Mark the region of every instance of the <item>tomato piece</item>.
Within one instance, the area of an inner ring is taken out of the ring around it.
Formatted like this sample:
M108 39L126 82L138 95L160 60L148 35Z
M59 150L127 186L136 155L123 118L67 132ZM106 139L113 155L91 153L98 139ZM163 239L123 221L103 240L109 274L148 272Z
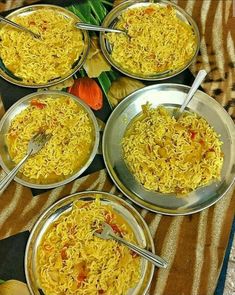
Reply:
M109 224L113 221L114 217L114 214L108 211L105 211L105 221Z
M138 256L140 255L135 252L131 250L130 249L130 253L133 258L140 257Z
M150 7L146 9L145 10L144 12L149 15L153 14L155 10L153 10L155 9Z
M121 237L123 237L122 232L118 226L117 224L110 224L110 225L112 228L115 234L117 234Z
M80 270L77 277L77 283L78 287L80 287L82 283L86 280L88 272L85 262L82 262L79 264L79 268Z
M67 253L66 252L67 248L63 248L61 251L61 256L62 260L66 260L67 258Z
M205 143L202 139L198 142L202 145L206 144Z
M83 282L86 278L87 276L85 272L80 272L77 277L77 281L79 282Z
M35 99L32 99L30 104L32 105L30 106L33 106L39 109L43 109L46 105L47 104L42 103Z
M189 131L190 135L190 137L193 141L194 140L197 133L197 132L191 130Z

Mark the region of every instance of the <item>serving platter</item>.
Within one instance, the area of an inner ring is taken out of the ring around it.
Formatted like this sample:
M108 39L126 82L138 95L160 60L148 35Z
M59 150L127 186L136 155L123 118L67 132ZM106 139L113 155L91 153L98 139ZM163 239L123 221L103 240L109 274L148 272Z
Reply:
M154 191L146 190L134 177L123 160L121 142L125 132L131 120L135 118L141 111L141 106L149 102L154 107L162 105L172 110L176 107L182 104L189 89L188 86L177 84L168 83L148 86L131 94L122 101L115 109L109 118L104 131L102 144L105 163L108 171L113 181L122 192L135 203L149 210L160 213L170 215L186 215L198 212L212 205L225 195L234 181L235 175L235 127L233 121L221 105L208 95L201 91L197 91L190 103L187 110L195 112L207 120L208 122L220 136L220 140L223 142L222 151L224 155L224 159L220 181L216 181L207 186L201 187L194 191L183 197L176 196L175 194L162 194Z
M82 30L81 32L84 43L83 53L79 56L78 60L74 62L71 69L65 74L62 76L54 79L43 84L31 83L26 83L16 76L10 71L6 68L2 61L0 63L0 76L9 82L21 86L31 88L42 88L51 86L64 81L70 77L80 69L84 63L86 59L87 55L89 51L90 42L89 35L86 31ZM74 22L78 22L81 20L78 16L64 8L55 5L43 4L34 5L25 7L18 9L6 16L10 20L14 17L19 16L23 16L31 14L39 10L47 8L52 10L63 16L65 18L73 20ZM0 31L5 24L0 23Z
M125 69L112 58L112 47L108 41L106 37L106 33L102 32L100 34L100 43L101 49L104 55L110 64L119 71L124 74L130 77L143 80L150 81L155 81L170 78L180 73L190 66L190 65L198 54L200 43L200 36L199 31L197 25L190 15L184 10L180 7L170 1L164 0L155 0L151 1L145 0L138 0L136 1L130 0L128 1L124 1L120 4L114 8L108 13L103 21L102 26L105 27L115 28L115 27L121 16L126 10L135 8L146 7L155 4L165 7L169 5L175 9L177 18L184 22L186 24L190 25L192 28L196 37L196 48L194 53L191 59L182 67L178 69L165 71L161 73L156 73L156 75L143 75L134 73L129 70Z
M75 179L80 175L88 168L95 156L98 148L99 140L99 129L98 124L93 112L90 109L82 100L68 93L59 91L43 91L41 92L33 93L28 95L24 97L19 100L9 108L2 118L0 122L0 164L4 171L8 173L12 170L15 164L10 158L6 143L6 135L10 127L11 122L13 118L29 106L31 101L34 99L44 99L49 96L55 99L61 97L69 98L76 102L77 105L83 108L89 117L94 131L92 148L90 154L88 158L82 167L64 179L56 182L52 182L47 184L40 184L32 181L24 176L20 173L18 173L14 180L19 183L28 187L40 189L47 189L57 187L65 184Z
M25 271L27 283L31 294L36 295L43 294L38 283L38 279L36 271L36 258L37 250L43 235L49 226L63 214L68 213L72 210L73 203L79 200L86 201L94 201L98 195L99 196L101 203L105 205L110 205L118 215L124 218L134 233L139 246L140 246L154 253L155 251L152 237L146 223L134 207L122 199L108 193L95 191L88 191L84 192L76 193L60 200L47 209L40 217L34 226L32 230L26 246L25 263ZM147 293L153 275L154 267L152 264L144 259L141 259L141 279L136 287L129 290L127 295L143 295Z

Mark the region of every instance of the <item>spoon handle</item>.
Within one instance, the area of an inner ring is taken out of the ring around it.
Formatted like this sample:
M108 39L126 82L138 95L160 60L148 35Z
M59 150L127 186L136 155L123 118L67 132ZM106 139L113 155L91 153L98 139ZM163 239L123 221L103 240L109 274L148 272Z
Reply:
M190 89L190 90L187 95L184 102L178 112L178 117L180 116L188 104L191 100L198 88L206 76L207 74L208 73L204 70L200 70L197 75Z
M0 17L0 21L4 22L20 30L30 33L33 37L38 38L39 38L41 37L37 34L26 28L25 27L18 24L8 19L1 16Z
M125 35L125 32L121 30L109 28L107 28L100 26L89 24L79 22L75 24L76 27L80 29L95 31L105 32L109 32L124 33Z
M139 247L117 236L110 233L109 234L112 238L128 247L130 249L152 263L156 266L161 268L165 268L167 267L167 263L165 260L149 251L145 249Z
M20 168L28 158L30 155L30 153L28 153L17 165L14 169L10 171L7 175L0 180L0 192L3 192L9 184L14 178L15 176L18 172Z
M1 16L0 17L0 21L4 22L12 26L21 30L28 30L25 28L14 22L13 22L10 20Z

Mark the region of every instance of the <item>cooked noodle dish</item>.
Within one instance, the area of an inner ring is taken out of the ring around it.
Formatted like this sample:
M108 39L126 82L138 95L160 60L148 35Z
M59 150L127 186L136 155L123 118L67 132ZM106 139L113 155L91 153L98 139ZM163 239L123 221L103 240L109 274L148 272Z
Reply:
M113 33L107 34L107 39L112 48L111 55L115 63L124 69L134 74L138 74L148 76L170 71L174 71L182 68L191 61L196 52L197 44L197 38L191 25L188 24L177 17L175 8L171 5L163 6L155 4L127 9L121 15L117 23L116 28L126 31L127 34Z
M45 84L59 78L64 76L70 72L73 66L82 54L84 46L83 36L80 30L74 27L74 20L65 16L61 13L53 9L47 8L42 8L28 13L12 17L11 20L29 29L42 37L38 39L30 34L15 28L9 25L2 26L0 33L0 56L5 67L9 70L17 77L27 84Z
M101 229L102 221L110 224L116 234L128 241L136 244L136 240L133 231L126 221L119 215L114 210L110 205L102 204L97 195L96 201L75 201L71 211L60 216L46 231L43 235L37 251L36 267L39 285L45 295L59 295L63 294L90 295L99 294L112 295L123 295L127 294L128 290L136 286L140 279L140 257L126 247L118 243L112 239L106 240L94 236L94 232Z
M148 103L142 107L142 113L130 123L124 136L122 142L123 157L128 167L135 177L146 189L157 191L161 193L174 193L178 195L185 195L199 187L207 185L216 180L220 180L220 176L223 163L223 154L221 150L222 143L219 136L206 120L195 113L187 112L177 121L167 109L163 107L151 108Z
M44 184L60 181L68 177L78 171L88 159L94 146L94 127L87 111L70 97L62 96L57 97L48 95L44 98L32 99L29 106L14 117L11 122L6 138L6 142L11 160L17 164L26 154L29 142L32 137L39 133L51 134L51 138L39 152L29 158L22 167L20 171L24 177L35 183Z

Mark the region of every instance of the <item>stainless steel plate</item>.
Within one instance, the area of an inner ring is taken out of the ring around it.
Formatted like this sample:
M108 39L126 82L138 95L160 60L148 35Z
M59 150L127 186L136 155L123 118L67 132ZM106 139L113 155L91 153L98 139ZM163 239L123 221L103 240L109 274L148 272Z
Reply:
M93 113L87 105L81 100L71 94L65 92L59 91L44 91L30 94L22 98L13 105L4 115L0 122L0 164L5 172L7 173L14 168L15 164L11 159L9 155L6 143L5 136L10 126L12 119L18 114L30 105L31 100L36 98L40 99L44 99L49 96L56 98L61 97L68 97L72 99L80 106L85 110L89 117L91 121L92 125L94 129L94 135L93 146L89 157L83 167L66 178L64 180L47 184L38 184L33 182L29 179L22 175L23 174L18 173L14 180L23 185L33 188L44 189L48 189L60 186L70 182L75 179L85 171L89 166L94 158L98 148L99 140L99 129L97 121Z
M190 61L183 66L183 67L173 71L168 71L161 73L157 73L154 75L139 75L125 69L112 58L111 54L112 48L108 41L107 42L106 33L100 32L100 41L101 49L104 55L110 64L125 75L138 79L145 80L153 81L166 79L174 76L185 70L192 62L197 55L199 49L200 43L200 38L199 31L197 25L190 15L185 12L182 8L170 1L164 0L128 0L130 1L125 1L110 11L105 18L101 26L107 27L114 28L123 12L129 9L140 7L145 7L154 4L154 3L159 5L164 6L170 5L174 7L176 11L176 16L181 20L192 27L194 32L197 39L197 44L195 52Z
M208 95L201 91L197 91L188 106L188 110L195 112L204 117L217 133L221 135L221 139L223 142L222 151L224 154L224 161L221 174L221 181L214 182L210 185L202 187L182 198L177 197L173 194L163 194L147 190L140 184L136 180L127 167L123 159L122 154L121 142L126 129L131 120L141 112L141 106L149 101L154 108L161 104L169 108L173 108L182 104L189 89L188 86L176 84L159 84L146 87L135 92L124 99L115 109L111 115L106 125L103 136L103 153L106 166L110 175L114 182L122 192L134 202L145 208L155 212L170 215L184 215L194 213L202 210L210 206L219 200L228 190L234 181L235 173L235 126L231 118L221 105Z
M84 46L82 54L71 69L68 69L68 71L65 75L60 77L57 79L53 79L53 81L48 81L48 83L42 84L29 84L18 79L8 71L4 68L6 67L0 66L0 76L9 82L10 82L19 86L34 88L47 87L62 82L72 76L75 72L81 68L84 63L88 53L90 43L89 39L89 35L87 31L81 30L83 36ZM73 22L80 22L80 19L73 13L64 8L58 6L45 4L41 5L34 5L21 8L9 14L7 18L11 19L16 16L31 14L38 10L46 8L52 9L66 18L75 20ZM0 30L5 24L0 23Z
M49 208L42 214L32 230L27 244L25 256L25 271L27 284L32 295L40 295L38 281L38 277L36 271L36 263L37 265L36 256L37 250L43 235L50 225L63 214L71 211L73 203L78 200L89 201L95 200L95 195L100 194L100 199L103 204L111 205L115 212L123 217L130 226L134 233L139 245L154 253L154 246L152 238L148 228L145 222L141 216L132 206L122 199L108 193L91 191L77 193L60 200ZM126 295L136 294L143 295L148 291L153 274L154 268L152 264L144 259L141 259L141 279L137 286L129 291Z

